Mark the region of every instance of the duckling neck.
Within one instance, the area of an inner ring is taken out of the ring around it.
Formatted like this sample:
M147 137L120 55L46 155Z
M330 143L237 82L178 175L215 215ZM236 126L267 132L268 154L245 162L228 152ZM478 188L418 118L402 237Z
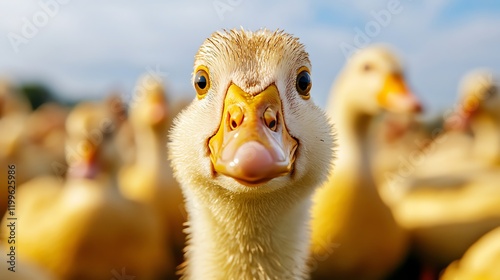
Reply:
M496 165L500 165L500 124L497 118L492 114L488 112L478 112L474 118L471 124L472 134L473 132L474 142L473 147L475 155L481 157L479 158L484 159L488 162Z
M339 169L353 172L353 176L362 177L365 181L373 182L371 174L369 150L368 145L368 129L373 117L363 112L353 105L346 103L336 102L333 113L331 117L336 126L338 138L338 146L339 146L336 165ZM358 175L363 173L363 177Z
M247 197L243 194L234 194L215 186L211 186L202 193L194 193L188 190L187 208L190 216L189 227L190 238L186 255L187 262L186 279L305 279L308 238L307 221L309 217L310 195L302 195L298 202L296 194L292 196L284 191L276 191L256 197Z
M162 133L151 128L147 127L140 127L142 128L137 128L135 137L137 148L137 159L136 163L140 166L150 168L159 168L163 169L168 164L165 160L167 152L165 143L166 141L166 133Z

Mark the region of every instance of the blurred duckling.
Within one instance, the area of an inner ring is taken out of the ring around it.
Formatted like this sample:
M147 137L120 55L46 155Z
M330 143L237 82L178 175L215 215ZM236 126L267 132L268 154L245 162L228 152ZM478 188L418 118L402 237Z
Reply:
M474 70L464 76L460 84L459 101L453 110L449 110L445 115L444 130L441 130L426 149L425 155L410 177L426 177L458 174L491 168L500 164L500 98L495 80L491 72L484 70Z
M407 168L405 158L411 157L423 147L427 145L430 138L430 133L427 127L427 124L423 122L419 112L401 114L385 112L377 116L370 129L369 136L371 140L370 146L370 150L372 161L372 171L377 188L381 197L386 204L391 205L393 201L399 198L398 191L387 182L394 179L400 168Z
M119 187L125 197L152 206L161 218L164 226L165 234L169 236L168 246L177 257L178 265L182 260L185 237L183 230L183 224L186 220L182 193L180 187L174 178L167 156L167 137L172 118L161 79L155 76L145 75L138 81L137 90L130 106L130 123L134 136L134 140L136 149L135 162L122 168L119 174Z
M60 162L64 161L64 147L65 131L64 124L67 114L67 110L56 104L44 104L28 115L22 116L10 116L0 119L0 130L5 132L0 144L3 148L0 154L0 162L5 162L5 164L14 164L20 166L20 171L17 178L17 183L20 184L28 180L38 176L54 174L54 170L51 165L55 162Z
M443 280L496 280L500 279L500 271L499 267L500 259L500 227L497 228L487 233L483 236L468 249L460 260L455 261L447 267L440 279Z
M474 116L480 114L487 114L485 102L489 102L495 98L492 76L477 72L465 77L461 87L462 104L458 116L456 113L447 118L446 127L470 127L473 137L468 133L455 130L444 131L436 136L426 149L418 154L418 163L411 172L407 172L396 181L391 183L401 191L398 199L393 200L391 207L398 223L411 233L414 248L426 265L436 271L447 265L452 261L461 257L465 250L483 234L500 225L500 190L497 185L500 180L500 169L486 157L474 151L474 145L485 145L486 132L478 128L485 123ZM489 127L491 135L498 134L498 128ZM496 149L495 144L490 144L493 153ZM476 122L476 126L470 125Z
M32 110L31 104L27 98L19 92L15 90L12 84L6 79L0 78L0 119L7 116L18 115L25 115L29 114Z
M470 172L465 172L418 178L411 178L404 182L410 186L403 186L412 190L392 207L395 216L399 224L411 232L414 246L416 251L427 264L437 270L447 265L452 261L461 257L464 252L483 234L500 225L500 189L498 185L500 178L500 168L482 170L478 169Z
M64 182L56 177L39 177L27 183L19 189L17 196L17 215L22 218L24 230L18 229L18 255L48 270L59 279L111 279L115 274L120 275L124 272L142 279L155 279L167 269L173 270L172 260L161 250L163 246L159 220L154 211L144 205L123 198L116 186L113 172L116 172L116 151L111 143L116 127L115 117L104 104L86 102L78 105L72 110L66 121L67 138L66 151L68 166L68 179Z
M118 154L118 158L121 167L128 165L133 163L136 155L133 128L132 128L128 114L128 105L122 97L122 95L117 91L110 94L105 101L106 105L113 114L117 122L117 129L114 134L113 141L116 149L120 151Z
M462 79L460 87L459 108L457 114L448 118L446 124L449 129L453 129L465 132L471 139L469 145L470 153L466 155L491 164L500 165L500 93L498 89L498 82L491 71L486 69L477 69L469 72Z
M313 199L312 239L313 279L382 279L392 272L406 258L408 239L406 233L395 221L389 208L384 204L377 191L375 182L371 173L371 163L367 137L369 125L374 116L384 110L400 113L416 112L421 109L418 101L408 90L404 82L402 65L398 59L387 46L377 45L359 51L351 57L338 77L332 89L327 111L337 128L339 152L336 164L337 168L324 186L317 191Z
M64 147L65 131L64 124L67 113L67 109L55 104L45 104L28 114L11 114L0 118L0 131L2 134L0 141L0 166L14 165L17 167L16 182L19 185L29 180L39 176L60 174L64 175L66 168L64 164ZM0 193L0 217L4 213L7 206L7 191ZM7 189L7 180L2 180L0 184L1 189Z

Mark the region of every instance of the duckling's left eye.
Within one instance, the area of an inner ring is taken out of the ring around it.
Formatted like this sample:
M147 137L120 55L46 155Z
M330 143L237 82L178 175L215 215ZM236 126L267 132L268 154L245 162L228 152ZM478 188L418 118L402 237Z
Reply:
M304 70L297 75L296 84L296 88L300 96L304 99L309 99L310 97L310 90L312 86L312 82L311 77L308 71Z
M206 94L210 86L208 74L205 70L198 70L195 75L194 81L194 85L197 92L198 97L201 98Z
M363 71L368 72L372 70L373 68L374 67L370 64L368 63L363 66Z
M489 88L487 92L487 95L485 96L490 97L495 97L498 93L498 88L497 86L493 86Z

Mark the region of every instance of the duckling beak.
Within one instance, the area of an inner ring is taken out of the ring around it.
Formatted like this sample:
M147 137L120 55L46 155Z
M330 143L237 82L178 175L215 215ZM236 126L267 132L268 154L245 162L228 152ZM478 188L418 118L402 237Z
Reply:
M462 102L462 109L463 113L469 117L473 116L474 114L480 110L484 98L474 95L470 95L466 97L465 97Z
M139 100L135 103L132 104L132 109L131 118L133 121L137 121L139 125L157 126L163 124L166 120L168 116L168 110L166 101L162 95L149 93L149 95L144 97L146 100ZM137 106L137 108L134 107Z
M295 159L295 153L298 143L289 133L284 122L281 101L277 87L273 84L263 91L254 95L247 93L233 83L228 89L224 102L224 109L220 125L216 134L209 139L210 156L215 172L231 177L237 181L248 186L255 186L266 182L274 178L285 175L290 173Z
M167 114L167 110L165 105L163 104L158 103L151 106L149 113L150 115L150 121L151 125L156 125L160 124L166 120Z
M165 99L165 97L163 93L163 90L158 90L154 92L150 92L146 102L147 102L149 108L150 120L151 124L156 125L161 123L165 121L168 115L167 103Z
M70 165L68 171L68 176L75 178L94 178L97 174L98 169L97 164L97 151L95 146L88 140L82 140L81 145L86 147L79 153L70 154L67 160Z
M417 113L422 111L422 107L415 95L410 92L404 81L403 77L399 74L391 74L386 77L385 82L380 92L377 97L377 101L381 107L386 109L389 111L397 113Z
M461 108L456 114L449 118L445 122L445 128L448 130L454 130L468 133L472 133L471 126L471 122L475 115L478 113L480 105L480 100L475 96L467 96L462 100Z

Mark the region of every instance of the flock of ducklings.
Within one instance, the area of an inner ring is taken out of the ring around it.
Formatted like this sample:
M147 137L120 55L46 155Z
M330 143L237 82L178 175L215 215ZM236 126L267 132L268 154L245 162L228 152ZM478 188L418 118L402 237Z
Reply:
M29 102L4 82L0 83L0 164L5 175L9 165L16 165L16 190L13 216L8 211L8 181L1 175L0 209L2 213L0 279L221 279L401 279L486 280L500 279L500 93L493 73L487 70L471 71L461 82L457 101L438 122L423 122L421 116L422 106L406 83L401 61L387 45L374 45L358 51L349 59L335 80L324 112L314 104L308 55L296 38L283 32L231 30L214 34L204 42L195 58L193 81L197 96L191 101L171 104L159 77L147 75L139 79L134 96L128 105L115 94L102 101L84 101L71 108L48 102L32 112ZM7 254L13 244L16 252L16 272L8 271ZM15 244L9 243L8 217L16 217Z

